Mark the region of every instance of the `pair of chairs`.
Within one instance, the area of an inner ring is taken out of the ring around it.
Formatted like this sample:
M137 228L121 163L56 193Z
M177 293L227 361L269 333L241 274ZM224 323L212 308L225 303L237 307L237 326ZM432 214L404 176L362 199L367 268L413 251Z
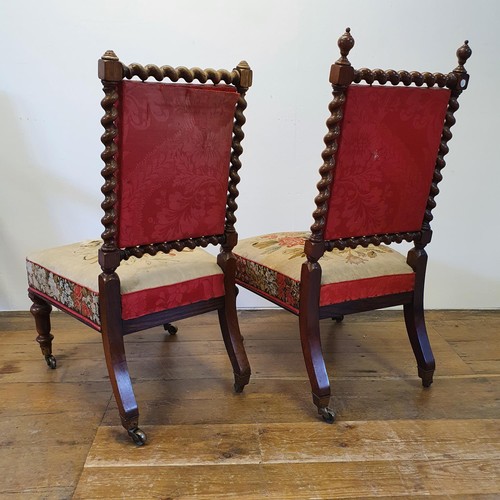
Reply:
M171 322L217 309L223 339L233 368L236 392L241 392L250 379L250 368L239 327L236 310L236 282L299 316L300 338L315 405L325 421L332 422L335 414L329 407L330 385L321 349L319 321L324 318L342 319L345 314L403 304L407 330L424 387L431 385L435 364L425 328L423 298L427 256L425 249L431 238L430 224L437 194L458 96L467 86L469 76L463 66L472 53L467 42L457 50L458 66L448 74L354 69L347 58L354 42L348 28L338 41L341 56L331 67L330 79L333 91L315 209L310 233L274 233L237 242L235 216L246 94L252 83L252 71L244 60L230 71L121 63L111 50L100 58L98 71L104 90L102 126L104 194L102 239L35 252L27 258L29 292L41 349L49 368L56 368L50 323L52 305L70 314L101 333L108 372L124 429L139 446L147 441L138 424L139 414L126 361L123 336L161 324L172 334L177 331ZM386 244L411 241L415 245L406 258ZM217 258L202 249L208 245L221 245Z

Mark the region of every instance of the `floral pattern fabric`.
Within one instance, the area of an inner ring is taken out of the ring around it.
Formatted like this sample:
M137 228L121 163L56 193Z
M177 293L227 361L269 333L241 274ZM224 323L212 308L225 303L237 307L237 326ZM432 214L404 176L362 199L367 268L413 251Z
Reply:
M201 248L187 249L181 252L159 253L155 256L145 255L141 258L132 257L122 262L116 271L120 278L122 301L122 318L126 320L135 318L148 314L224 295L224 283L222 270L216 262L216 258ZM31 290L54 301L62 308L70 311L95 328L100 329L98 278L102 271L98 263L98 250L103 242L99 240L93 240L40 251L27 257L28 284Z
M414 283L414 272L406 262L406 257L387 246L370 246L366 248L349 249L326 252L319 262L322 268L322 277L320 295L320 305L334 304L345 301L413 290ZM285 232L264 235L241 240L234 250L237 261L236 281L250 289L267 297L292 311L298 312L300 301L300 280L301 266L305 260L304 243L309 236L308 232Z
M120 89L119 110L119 142L120 150L117 193L118 197L118 246L124 247L210 235L223 234L224 228L234 113L239 96L234 87L226 85L207 85L123 82Z
M446 111L450 94L450 89L438 89L351 85L348 90L344 109L335 170L324 237L329 239L420 230L431 186Z
M99 296L97 292L83 286L57 274L35 263L28 260L26 264L27 268L29 289L53 300L62 306L62 309L68 309L80 317L87 320L94 327L99 328L100 323L99 304Z

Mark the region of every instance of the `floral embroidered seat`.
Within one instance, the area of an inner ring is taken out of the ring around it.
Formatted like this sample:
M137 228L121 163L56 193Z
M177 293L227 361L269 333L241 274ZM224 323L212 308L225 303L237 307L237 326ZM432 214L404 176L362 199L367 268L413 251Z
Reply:
M343 250L335 249L324 254L318 261L322 270L319 303L320 307L370 297L375 297L413 291L415 277L413 269L407 264L405 256L387 246L370 245L366 248L360 247L353 249L348 248ZM289 232L264 235L241 240L236 248L237 256L237 282L279 304L284 308L298 314L300 305L300 282L301 268L305 258L304 245L310 234L305 232Z
M127 334L162 325L172 334L177 330L170 322L217 309L224 342L233 368L236 392L241 392L250 379L250 368L242 341L236 313L235 258L231 251L238 240L234 225L240 156L246 92L251 85L252 71L244 60L233 71L193 68L132 64L124 65L111 50L99 60L99 73L105 96L101 103L105 113L101 121L105 130L101 139L105 147L101 157L104 161L103 218L104 231L99 239L34 252L27 257L28 284L40 347L49 367L55 368L50 321L52 305L68 313L101 333L108 372L123 426L137 445L146 443L146 435L138 426L139 413L126 361L123 338ZM201 247L221 245L220 253L215 257ZM157 82L147 82L152 76Z
M120 278L122 318L128 320L139 318L145 315L224 296L224 277L222 269L217 265L216 258L201 248L190 249L186 248L179 252L174 250L152 256L147 254L140 258L131 257L120 264L117 273ZM98 254L103 242L99 240L93 240L35 252L27 257L28 283L31 290L55 303L59 309L69 312L97 330L101 330L98 277L101 271L98 261Z
M467 86L469 77L463 65L471 54L467 41L457 50L458 66L449 74L353 69L347 57L354 44L349 28L338 42L341 56L331 68L330 79L333 90L333 99L329 106L328 132L326 136L313 224L310 232L282 232L247 238L239 242L234 251L237 261L236 282L298 316L302 349L315 404L320 415L328 422L334 422L334 411L329 408L330 385L321 347L319 320L327 318L342 320L345 314L402 305L407 331L424 387L432 385L435 363L426 330L423 306L424 285L427 256L425 248L432 238L430 223L446 154L448 150L447 142L451 137L450 128L455 122L454 113L458 108L457 98ZM404 241L412 242L414 246L405 257L393 245Z

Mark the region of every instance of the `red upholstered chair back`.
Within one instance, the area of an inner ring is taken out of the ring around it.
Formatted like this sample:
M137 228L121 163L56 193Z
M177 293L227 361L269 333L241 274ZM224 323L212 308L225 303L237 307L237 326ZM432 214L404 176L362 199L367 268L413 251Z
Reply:
M119 84L117 105L118 113L118 161L116 195L117 246L123 248L172 241L224 234L234 116L239 95L234 86L222 84L216 85L201 85L185 83L157 83L124 81Z
M305 252L310 262L316 262L326 250L339 249L412 241L422 250L432 238L431 221L442 170L446 164L444 157L448 152L447 142L453 137L450 131L455 122L454 113L459 107L457 98L468 87L469 76L464 66L471 53L467 40L457 51L458 66L448 74L412 71L353 69L347 56L355 44L348 27L338 41L341 57L331 66L330 77L333 98L329 105L330 116L327 120L328 133L324 137L323 163L319 170L320 176L310 237L305 246Z
M450 94L450 89L431 88L370 86L352 84L347 88L337 152L336 163L333 175L324 235L325 240L409 232L417 232L421 230L432 181Z

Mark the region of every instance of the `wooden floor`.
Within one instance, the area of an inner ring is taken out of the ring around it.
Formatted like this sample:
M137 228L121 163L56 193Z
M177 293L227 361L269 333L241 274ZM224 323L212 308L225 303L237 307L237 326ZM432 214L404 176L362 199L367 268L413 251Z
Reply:
M347 317L341 325L329 320L322 323L323 345L332 383L337 422L330 426L317 418L301 356L297 318L283 311L240 312L241 327L254 375L243 394L233 394L231 369L220 336L216 316L210 314L179 322L179 335L171 337L158 328L127 337L128 358L141 413L141 426L148 434L148 445L136 448L121 427L105 369L99 335L66 315L53 314L54 352L58 362L57 370L47 369L36 342L32 319L28 313L0 313L0 422L2 430L0 453L0 498L30 499L110 499L119 498L142 499L288 499L381 498L500 499L500 312L444 311L427 313L428 329L438 366L432 388L423 390L416 375L415 363L405 332L402 313L393 310Z

